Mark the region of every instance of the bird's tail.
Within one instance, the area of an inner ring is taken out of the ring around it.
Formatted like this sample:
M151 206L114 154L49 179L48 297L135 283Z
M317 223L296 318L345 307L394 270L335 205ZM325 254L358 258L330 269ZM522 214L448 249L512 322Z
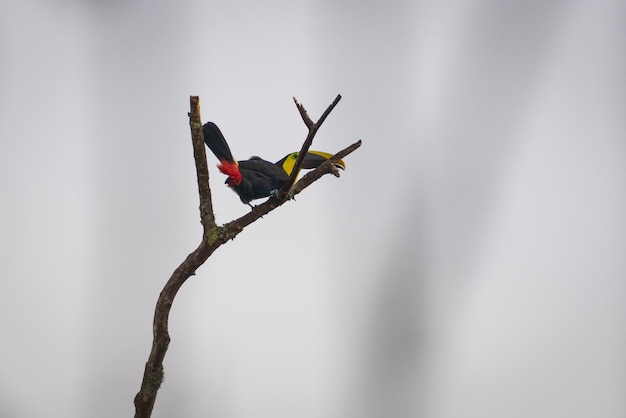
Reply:
M239 170L237 161L233 157L225 138L215 123L211 122L208 122L203 125L203 130L204 140L206 144L220 162L218 167L222 173L226 174L230 178L226 181L230 186L237 185L241 182L242 178Z
M209 148L218 159L221 162L236 163L236 161L233 157L229 147L222 133L215 123L211 122L206 122L203 126L204 141Z

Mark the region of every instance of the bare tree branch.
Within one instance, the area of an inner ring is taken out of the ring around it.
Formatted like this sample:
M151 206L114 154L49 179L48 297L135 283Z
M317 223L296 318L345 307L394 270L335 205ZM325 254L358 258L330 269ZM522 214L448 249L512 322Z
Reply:
M314 170L308 173L293 186L292 193L294 196L300 193L307 187L324 175L329 173L334 174L336 169L335 164L341 159L345 157L360 147L363 141L359 140L358 141L342 150L337 153Z
M314 123L309 116L306 110L302 104L294 97L293 96L294 103L295 103L300 114L304 122L309 130Z
M294 101L298 109L305 124L309 130L308 134L302 146L297 159L290 176L289 181L285 183L277 193L277 197L284 197L295 182L303 162L304 158L310 147L318 129L322 124L333 109L334 109L341 99L341 95L337 95L335 99L327 108L317 122L313 123L303 105L301 104L294 97Z
M205 239L210 241L209 237L210 233L216 229L215 219L212 207L212 201L209 180L208 166L207 162L201 118L199 96L190 96L190 106L191 110L189 114L194 156L196 163L197 178L200 201L200 210L201 222L203 226Z
M200 113L199 98L193 95L190 99L191 110L189 114L200 201L200 214L204 232L202 242L182 263L172 274L160 294L156 305L153 326L153 343L145 368L140 390L135 397L135 418L149 418L152 413L157 393L163 380L163 361L170 342L168 327L169 313L176 295L183 284L208 258L216 249L242 232L245 227L284 203L292 196L299 193L322 176L333 171L335 163L361 146L360 140L338 153L305 176L291 189L292 180L282 195L272 197L243 216L221 227L216 226L213 211ZM318 122L311 125L300 155L306 153L319 126L340 100L340 95L326 110ZM306 116L306 110L296 101L301 114ZM300 156L296 167L301 165ZM307 121L304 116L303 119L308 126Z
M212 208L212 202L209 184L208 166L206 157L200 112L199 98L193 95L190 99L190 111L189 115L200 202L200 212L204 238L196 250L194 250L174 272L159 295L156 306L153 324L153 342L151 351L145 367L141 388L134 400L136 410L135 418L147 418L151 416L157 392L163 380L163 361L169 345L170 339L168 331L168 325L169 313L175 296L182 285L206 260L217 247L212 246L208 243L215 242L217 228Z

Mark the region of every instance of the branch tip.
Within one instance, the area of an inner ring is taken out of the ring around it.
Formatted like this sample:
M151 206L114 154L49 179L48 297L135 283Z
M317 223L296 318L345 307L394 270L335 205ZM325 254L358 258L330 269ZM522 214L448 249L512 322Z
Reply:
M308 134L302 146L297 159L290 175L289 181L280 189L278 195L281 196L285 196L285 193L293 186L301 168L304 158L312 143L317 131L321 126L327 117L336 106L341 99L341 95L338 94L332 103L327 108L317 122L313 123L313 122L308 115L303 105L298 102L294 99L302 118L309 130Z

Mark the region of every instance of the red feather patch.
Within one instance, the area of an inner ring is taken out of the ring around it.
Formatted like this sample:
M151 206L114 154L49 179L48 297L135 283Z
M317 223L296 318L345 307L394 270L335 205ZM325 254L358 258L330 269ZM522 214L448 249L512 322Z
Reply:
M238 167L238 163L231 163L223 159L217 167L221 172L229 177L227 181L228 185L232 187L240 184L242 180L242 177Z

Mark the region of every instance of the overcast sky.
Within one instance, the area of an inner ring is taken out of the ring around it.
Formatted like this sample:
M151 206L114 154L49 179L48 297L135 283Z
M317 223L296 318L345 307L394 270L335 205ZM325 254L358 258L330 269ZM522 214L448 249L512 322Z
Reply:
M203 120L218 123L238 160L255 154L272 161L300 148L307 132L291 99L297 96L315 120L339 93L344 97L317 134L313 148L334 153L361 138L364 146L348 157L341 178L326 176L289 203L264 217L217 251L177 295L170 318L171 344L165 360L165 376L153 417L493 418L626 417L626 255L625 3L617 0L490 1L486 0L199 2L30 0L0 5L0 189L2 193L0 309L0 417L130 417L151 344L154 303L170 274L201 239L196 184L187 114L190 94L200 96ZM213 155L208 155L217 223L229 222L250 210L224 184Z

